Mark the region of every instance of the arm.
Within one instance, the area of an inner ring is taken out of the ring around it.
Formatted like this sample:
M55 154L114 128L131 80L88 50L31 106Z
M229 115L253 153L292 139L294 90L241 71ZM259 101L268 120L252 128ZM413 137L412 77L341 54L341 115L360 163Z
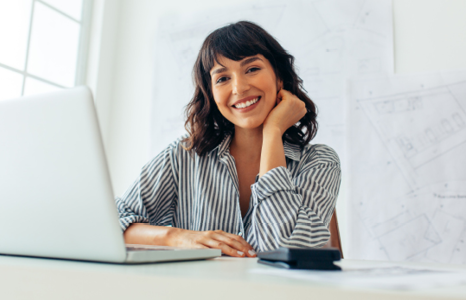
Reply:
M122 197L116 199L122 230L124 231L134 223L144 223L159 226L163 226L170 225L173 213L172 208L173 201L176 201L177 196L175 186L175 180L172 167L173 165L172 159L174 150L172 144L153 159L142 168L139 176Z
M267 128L263 133L263 140L261 154L260 169L259 173L261 177L269 171L273 169L281 166L286 168L286 161L283 144L281 130L277 128Z
M143 223L133 223L125 230L124 235L124 239L126 244L133 244L154 245L169 246L169 237L173 230L173 227L159 226L155 226Z
M274 168L282 166L286 168L286 160L284 152L282 137L286 130L300 120L307 112L305 105L305 103L289 92L285 90L281 89L277 95L277 105L269 114L263 124L263 140L261 153L260 170L260 175L261 177L266 173Z
M159 226L155 226L139 223L134 223L127 228L124 234L125 243L132 244L158 245L185 248L214 248L221 249L223 253L231 256L242 257L254 257L256 254L253 249L242 237L219 230L213 231L206 231L202 232L171 227Z
M274 249L280 246L287 247L320 247L326 243L330 235L328 225L336 203L341 178L340 165L335 152L328 147L321 145L315 145L302 155L299 170L294 177L287 168L280 166L269 171L257 180L252 186L253 208L248 235L248 241L255 249L262 251Z
M287 91L281 90L277 97L277 105L271 112L264 123L260 170L260 178L252 187L254 206L251 222L250 243L257 249L262 251L276 248L280 246L298 246L317 247L325 244L329 237L327 226L334 208L340 182L340 165L337 155L329 148L325 147L303 156L304 163L299 174L293 179L286 166L282 136L287 129L301 119L307 113L304 103L295 96Z
M255 256L253 249L242 237L218 230L201 232L166 226L171 224L174 212L172 202L179 201L176 187L178 183L178 164L182 162L177 155L178 151L184 151L177 147L170 146L151 161L143 167L139 177L128 190L123 197L116 199L118 209L120 217L120 223L124 233L125 243L169 246L187 248L214 248L221 249L223 253L233 256L242 257L247 256L251 257Z

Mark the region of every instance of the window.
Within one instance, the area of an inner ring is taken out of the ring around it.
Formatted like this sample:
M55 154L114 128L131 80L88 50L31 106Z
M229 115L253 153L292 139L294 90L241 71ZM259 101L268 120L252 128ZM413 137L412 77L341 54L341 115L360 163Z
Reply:
M88 35L91 13L91 0L0 0L0 100L71 87L84 83L84 78L87 54Z

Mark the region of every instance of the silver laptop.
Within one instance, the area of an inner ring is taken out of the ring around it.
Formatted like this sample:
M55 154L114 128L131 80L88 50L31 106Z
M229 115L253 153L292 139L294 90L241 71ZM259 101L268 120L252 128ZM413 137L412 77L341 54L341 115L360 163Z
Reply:
M181 249L166 247L131 245L125 245L115 202L98 124L91 93L86 86L51 93L0 101L0 254L43 257L121 263L137 263L202 259L220 256L222 251L216 249Z

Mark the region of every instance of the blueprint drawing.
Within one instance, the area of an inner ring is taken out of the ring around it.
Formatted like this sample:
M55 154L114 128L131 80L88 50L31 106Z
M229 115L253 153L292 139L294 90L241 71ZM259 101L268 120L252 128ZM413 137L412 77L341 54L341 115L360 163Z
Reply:
M350 248L348 255L352 258L424 261L447 263L466 263L466 99L466 71L439 74L409 75L368 80L364 79L351 81L349 91L351 100L348 112L349 124L347 139L349 145L350 173L350 199L348 207Z

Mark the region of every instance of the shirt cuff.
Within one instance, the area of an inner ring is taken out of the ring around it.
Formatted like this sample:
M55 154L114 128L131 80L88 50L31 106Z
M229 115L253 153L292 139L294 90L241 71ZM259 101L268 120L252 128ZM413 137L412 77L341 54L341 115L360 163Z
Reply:
M261 177L260 178L256 177L256 181L251 187L253 195L255 195L254 200L259 202L271 196L280 191L295 191L295 187L292 182L292 178L290 173L288 169L282 166L270 170Z
M148 219L141 216L130 216L126 217L123 217L119 219L122 230L125 231L131 224L136 223L148 223L149 225L149 221Z

